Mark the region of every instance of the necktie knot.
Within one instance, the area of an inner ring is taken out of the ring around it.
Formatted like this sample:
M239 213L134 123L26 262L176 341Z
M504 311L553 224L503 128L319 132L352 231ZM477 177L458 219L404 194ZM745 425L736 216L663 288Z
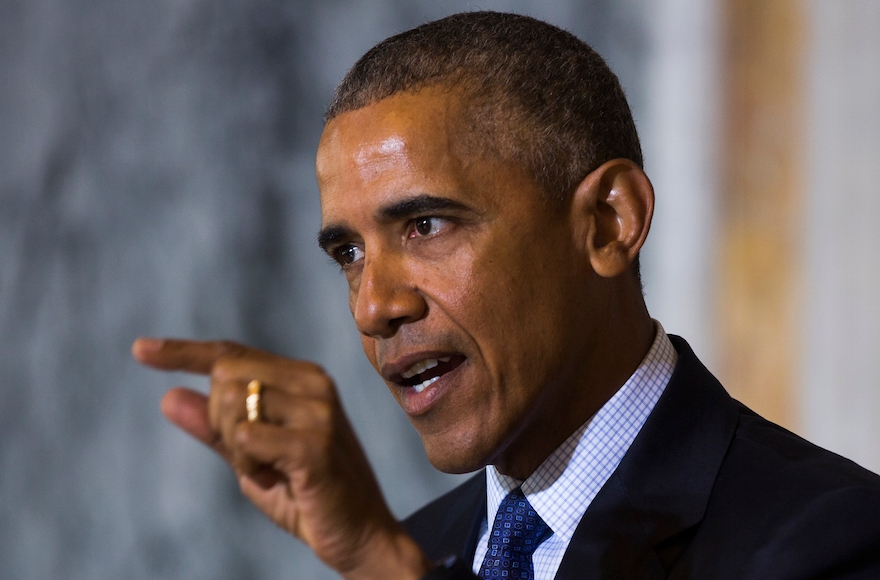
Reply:
M492 526L487 553L480 571L480 577L486 579L505 578L521 580L533 580L534 576L532 558L532 554L542 541L551 535L552 531L531 506L520 488L516 488L502 500Z

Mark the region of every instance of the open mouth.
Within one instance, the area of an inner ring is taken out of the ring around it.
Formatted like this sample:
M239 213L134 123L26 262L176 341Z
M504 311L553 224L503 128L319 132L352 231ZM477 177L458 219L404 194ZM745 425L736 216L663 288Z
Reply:
M405 387L410 387L414 389L416 393L420 393L432 384L438 380L441 376L454 370L463 363L465 359L464 355L457 354L444 357L423 360L416 363L406 371L402 373L399 377L395 377L394 382Z

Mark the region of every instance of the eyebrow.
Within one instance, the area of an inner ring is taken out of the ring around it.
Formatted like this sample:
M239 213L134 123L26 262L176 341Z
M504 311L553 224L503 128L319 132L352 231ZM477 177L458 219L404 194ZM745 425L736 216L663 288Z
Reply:
M382 221L392 221L414 217L442 210L467 211L474 211L470 208L459 202L444 197L440 197L427 194L422 194L397 201L379 208L376 216ZM326 252L329 248L342 240L351 238L355 236L355 232L347 226L336 224L330 224L320 230L317 240L320 247Z
M351 229L340 225L331 225L321 229L318 235L317 240L318 244L322 250L329 253L329 248L344 239L350 239L355 234Z
M401 200L380 208L378 212L378 218L385 220L396 220L426 214L432 212L443 210L449 210L466 211L471 210L466 205L448 198L435 196L427 194L423 194Z

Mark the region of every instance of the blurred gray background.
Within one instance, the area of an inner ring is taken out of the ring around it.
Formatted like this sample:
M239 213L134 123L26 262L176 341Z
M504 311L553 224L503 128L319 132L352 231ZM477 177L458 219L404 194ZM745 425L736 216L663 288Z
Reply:
M426 461L418 438L364 357L348 310L346 282L314 243L320 220L313 162L325 105L344 72L374 43L427 20L476 6L467 2L355 2L339 0L118 2L105 0L1 0L0 5L0 385L0 578L333 578L312 555L265 520L241 495L222 461L165 423L158 411L159 396L172 384L205 385L200 378L164 375L139 368L128 355L136 335L231 338L280 353L318 361L333 374L394 511L402 517L451 486L456 479L436 473ZM637 104L641 102L644 53L643 15L635 3L561 1L530 10L527 3L487 3L484 7L530 11L590 39L616 64Z
M324 365L335 378L394 512L402 517L459 481L432 470L416 435L363 356L347 306L345 280L314 244L320 218L313 166L324 107L337 83L362 52L387 36L452 12L480 8L522 11L564 27L595 46L618 73L631 100L660 202L645 265L649 305L668 330L683 334L711 365L716 346L712 331L712 224L716 217L717 3L677 0L545 0L541 3L392 0L204 1L0 0L0 517L0 579L62 578L311 579L335 578L306 549L268 523L238 492L237 484L221 461L163 421L157 404L165 389L178 383L205 388L204 379L156 373L136 366L128 352L136 335L229 338ZM874 288L880 278L869 254L860 260ZM875 461L872 445L857 459ZM832 444L838 429L821 426ZM871 424L879 403L864 417ZM849 33L833 32L830 43Z

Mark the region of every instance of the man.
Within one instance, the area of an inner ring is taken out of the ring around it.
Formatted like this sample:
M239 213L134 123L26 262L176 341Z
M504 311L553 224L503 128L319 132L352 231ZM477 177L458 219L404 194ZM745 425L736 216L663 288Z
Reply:
M179 427L217 450L235 468L243 493L280 526L299 538L345 578L584 578L880 578L880 478L765 421L730 399L681 339L667 336L645 309L638 272L638 253L649 233L654 193L643 171L634 123L616 77L589 47L561 30L526 17L492 13L469 13L449 17L386 40L367 53L346 76L331 102L316 162L322 209L321 247L341 265L350 287L350 305L367 356L419 432L432 465L449 473L488 469L400 524L390 515L330 380L319 367L228 343L141 339L133 347L135 358L151 366L211 374L210 395L175 388L162 399L163 412Z

